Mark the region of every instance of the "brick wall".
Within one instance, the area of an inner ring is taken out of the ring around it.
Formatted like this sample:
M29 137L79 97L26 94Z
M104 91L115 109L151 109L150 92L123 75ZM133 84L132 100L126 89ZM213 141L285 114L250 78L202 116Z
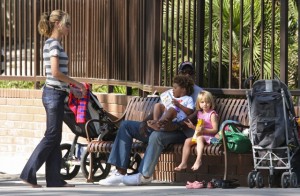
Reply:
M213 179L223 179L224 171L224 156L203 156L202 163L201 167L197 171L193 171L190 169L194 163L196 156L194 155L190 156L188 162L188 168L179 172L175 171L174 172L174 168L180 164L181 160L181 154L162 154L160 158L155 170L155 174L154 179L160 179L166 181L171 181L184 184L188 181L200 181L204 180L207 182ZM237 179L241 186L247 186L247 179L248 173L253 170L253 161L252 154L241 154L229 153L228 160L229 160L228 167L228 179ZM267 179L264 180L267 182Z
M19 173L19 172L35 147L39 142L43 136L46 124L45 123L46 119L45 112L41 99L42 95L42 90L3 89L0 89L0 156L1 160L0 167L0 172L11 173ZM124 110L127 104L128 97L124 95L114 94L96 94L104 109L114 116L116 117L120 117ZM74 135L64 123L63 132L62 143L70 143L74 137ZM80 138L80 142L86 142L85 138ZM16 164L12 168L11 164Z

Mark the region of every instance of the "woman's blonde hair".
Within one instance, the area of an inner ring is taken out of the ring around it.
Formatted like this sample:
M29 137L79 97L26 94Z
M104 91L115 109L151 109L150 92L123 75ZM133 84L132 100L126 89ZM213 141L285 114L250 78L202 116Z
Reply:
M46 37L50 37L54 28L55 21L56 22L61 22L62 25L66 26L71 24L70 21L70 16L65 12L61 10L55 10L50 13L52 14L47 13L47 12L42 14L40 20L38 24L38 29L40 34Z
M200 108L200 104L198 104L202 101L206 102L211 104L211 109L214 109L215 107L215 103L213 95L209 92L204 90L202 91L198 94L198 96L196 102L196 109L198 110L202 110L202 108Z

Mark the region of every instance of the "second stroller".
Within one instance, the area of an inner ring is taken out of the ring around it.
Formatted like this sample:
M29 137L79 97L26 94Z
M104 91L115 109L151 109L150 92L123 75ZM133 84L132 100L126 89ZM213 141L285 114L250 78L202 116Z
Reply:
M268 179L270 188L274 183L274 173L276 170L281 171L281 186L285 188L298 186L297 175L292 170L291 160L299 148L299 142L297 136L297 124L296 124L294 108L290 93L286 85L279 80L275 79L273 80L259 80L253 83L252 89L246 92L248 104L248 108L250 123L249 135L252 144L252 148L254 165L254 170L248 174L248 186L251 188L256 187L261 189L264 185L262 172L259 170L268 169L269 173Z

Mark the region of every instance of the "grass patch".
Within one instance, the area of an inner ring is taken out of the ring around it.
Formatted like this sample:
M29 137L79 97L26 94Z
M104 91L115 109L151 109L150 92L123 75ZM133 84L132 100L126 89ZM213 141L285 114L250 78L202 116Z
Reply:
M20 89L34 89L34 82L22 81L0 81L0 88L11 88L15 89L13 88Z
M34 82L28 81L10 81L0 80L0 88L19 89L34 89ZM108 86L106 85L93 84L92 87L92 92L97 93L108 93ZM113 92L116 93L122 94L126 94L126 87L124 86L115 86ZM138 90L137 88L133 88L133 95L138 95ZM45 84L42 81L40 85L42 86Z

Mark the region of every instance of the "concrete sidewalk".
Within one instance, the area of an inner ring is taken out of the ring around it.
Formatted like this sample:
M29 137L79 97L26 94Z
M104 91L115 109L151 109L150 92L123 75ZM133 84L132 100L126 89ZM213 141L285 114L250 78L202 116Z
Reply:
M300 195L300 188L289 188L285 189L281 188L265 188L257 189L255 188L251 189L247 187L241 187L234 189L219 189L221 188L209 189L205 188L201 189L186 189L184 184L168 183L155 182L148 185L138 186L101 186L96 183L94 184L90 183L86 183L86 179L79 173L78 176L67 182L75 185L75 188L45 188L45 179L43 174L38 174L38 182L44 187L39 189L32 188L20 181L18 174L8 174L0 173L0 195L19 196L33 196L42 195L47 196L54 195L52 196L65 195L79 196L86 195L112 195L112 194L128 196L139 195L139 196L160 195L203 195L230 196L235 195L239 196L244 195L248 196L253 195L260 196L258 195L275 196L296 196Z

